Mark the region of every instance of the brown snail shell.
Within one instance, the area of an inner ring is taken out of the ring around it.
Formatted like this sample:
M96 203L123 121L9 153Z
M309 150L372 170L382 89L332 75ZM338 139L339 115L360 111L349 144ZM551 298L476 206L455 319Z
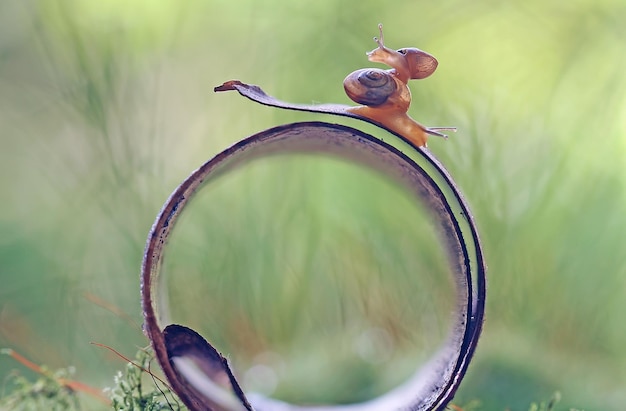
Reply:
M407 63L411 79L422 79L427 77L434 73L438 65L438 62L435 57L417 48L401 48L396 51L404 56Z
M390 73L384 70L372 68L365 68L350 73L345 79L343 84L346 93L350 99L357 103L368 106L378 106L383 104L387 101L388 97L394 94L398 88L397 84Z

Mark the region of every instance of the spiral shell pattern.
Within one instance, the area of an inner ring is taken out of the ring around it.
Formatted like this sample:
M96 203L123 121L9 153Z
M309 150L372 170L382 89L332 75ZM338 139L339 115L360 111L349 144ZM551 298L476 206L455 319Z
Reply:
M345 79L343 84L346 93L350 99L357 103L368 106L378 106L384 104L387 98L396 91L398 87L395 81L387 71L379 69L369 68L365 68L350 73Z

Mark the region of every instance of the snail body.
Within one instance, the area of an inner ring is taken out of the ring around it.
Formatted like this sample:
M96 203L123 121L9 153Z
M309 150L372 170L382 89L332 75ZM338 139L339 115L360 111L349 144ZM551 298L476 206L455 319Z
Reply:
M397 50L390 49L384 46L382 25L379 25L380 37L374 39L379 46L367 54L368 60L385 64L392 68L387 70L369 68L357 70L349 74L344 81L344 89L349 98L362 106L350 107L348 111L377 122L408 139L418 146L426 146L428 134L447 137L436 130L457 130L453 128L428 128L418 123L407 114L411 100L411 94L407 84L410 79L422 79L429 76L436 70L438 63L435 57L417 48L404 48Z

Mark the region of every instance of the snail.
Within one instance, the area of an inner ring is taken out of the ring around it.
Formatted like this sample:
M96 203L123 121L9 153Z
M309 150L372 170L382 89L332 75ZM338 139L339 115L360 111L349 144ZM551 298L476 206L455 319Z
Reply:
M410 79L422 79L429 76L436 70L438 63L435 57L417 48L405 48L394 50L387 48L384 44L382 23L378 25L380 36L373 38L379 47L367 53L368 61L383 63L392 68L387 70L368 68L357 70L349 74L343 82L345 91L348 97L355 102L362 105L346 109L352 113L370 119L405 137L418 146L426 146L428 134L448 138L445 134L440 133L439 130L449 130L456 131L455 127L425 127L414 120L407 114L411 101L411 94L407 84Z

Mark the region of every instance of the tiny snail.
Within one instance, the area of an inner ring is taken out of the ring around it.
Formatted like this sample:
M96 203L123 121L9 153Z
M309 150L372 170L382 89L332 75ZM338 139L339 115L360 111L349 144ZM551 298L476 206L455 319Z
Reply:
M395 51L384 46L382 24L379 25L380 38L373 38L379 46L367 54L369 61L382 63L392 67L387 70L371 68L357 70L349 74L344 81L344 89L349 98L362 106L350 107L347 111L374 121L405 137L418 146L426 146L428 134L440 136L444 138L448 137L437 130L449 130L456 131L455 127L438 127L428 128L418 123L407 114L411 101L411 94L407 84L410 79L422 79L429 76L436 70L438 63L434 56L416 48L403 48Z
M366 53L369 61L383 63L393 68L389 72L397 77L406 84L411 79L422 79L427 77L434 73L438 65L438 62L435 57L417 48L405 48L394 50L388 48L384 46L384 40L382 28L382 24L378 25L380 37L373 39L379 46L370 52Z

